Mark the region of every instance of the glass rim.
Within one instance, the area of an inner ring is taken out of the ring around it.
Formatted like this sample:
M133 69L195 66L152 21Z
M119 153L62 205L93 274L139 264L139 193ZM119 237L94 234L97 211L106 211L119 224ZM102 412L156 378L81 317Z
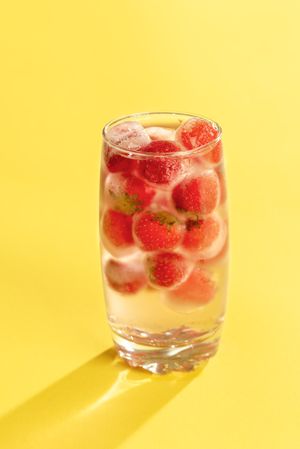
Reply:
M156 112L142 112L125 115L111 120L105 124L102 130L102 137L104 141L109 147L114 149L128 157L129 156L149 157L153 158L170 157L175 157L190 156L196 154L205 154L212 150L221 139L222 135L222 127L216 122L202 115L179 112L170 112L158 111ZM186 116L188 118L198 118L209 122L215 126L218 132L217 136L211 141L205 144L192 149L186 149L174 152L164 153L157 153L145 152L135 149L125 149L110 142L106 135L108 130L111 126L128 119L138 118L142 116L150 116L152 115Z

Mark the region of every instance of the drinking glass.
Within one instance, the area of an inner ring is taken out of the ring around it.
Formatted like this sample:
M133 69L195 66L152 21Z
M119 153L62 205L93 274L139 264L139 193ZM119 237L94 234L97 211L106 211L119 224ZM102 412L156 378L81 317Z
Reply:
M129 115L109 122L103 129L103 142L101 168L100 209L100 236L104 292L108 319L118 354L132 366L141 367L154 373L191 370L202 360L212 357L217 351L225 310L228 273L228 220L226 187L220 125L213 121L193 114L166 112L150 112Z

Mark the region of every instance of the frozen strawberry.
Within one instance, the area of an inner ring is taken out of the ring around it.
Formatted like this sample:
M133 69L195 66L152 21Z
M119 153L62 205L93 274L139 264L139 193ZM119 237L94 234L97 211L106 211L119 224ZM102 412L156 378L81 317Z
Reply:
M186 251L191 252L193 257L196 258L208 259L217 256L224 246L227 234L227 228L224 222L218 214L214 214L204 219L191 220L191 219L187 220L186 225L186 232L185 232L182 244Z
M216 291L216 285L211 276L210 272L204 269L198 265L197 265L187 279L178 287L170 292L169 291L169 296L172 300L176 302L187 303L191 303L196 306L200 306L206 304L213 299Z
M135 293L142 288L147 284L147 279L143 267L139 264L121 263L111 259L107 263L105 269L105 273L110 287L119 292L125 294L131 294Z
M188 214L192 217L196 217L209 214L216 208L219 200L219 180L214 170L206 170L196 177L190 178L186 178L181 182L175 186L172 193L172 197L176 208L180 211Z
M174 215L166 211L153 212L151 211L146 211L139 215L134 222L133 231L138 246L145 251L151 251L171 249L178 245L182 237L182 226Z
M208 217L204 219L195 219L197 220L188 219L186 223L186 229L183 240L182 244L186 250L193 251L197 251L209 248L218 236L220 232L221 226L219 221L212 217Z
M150 158L150 155L148 158L139 161L139 169L140 175L152 183L161 184L168 184L174 180L181 170L181 163L179 159L180 158L163 156ZM174 143L170 141L160 140L152 141L150 144L143 148L143 152L152 153L156 155L166 153L175 153L181 149Z
M174 140L175 138L175 130L171 128L157 127L149 127L145 129L145 130L149 136L152 140Z
M109 171L113 173L120 172L128 172L128 173L133 171L137 164L137 161L128 157L122 155L116 150L107 146L106 146L104 150L104 159L107 167Z
M150 138L146 132L144 128L140 123L133 121L127 121L114 126L108 129L106 133L106 140L113 145L117 146L123 149L130 150L137 150L146 145L150 142Z
M226 236L223 245L219 251L215 253L212 257L207 257L207 254L202 254L201 258L198 260L198 264L201 265L213 265L219 262L226 257L228 253L229 241L228 236L228 232L226 232Z
M149 279L151 284L155 286L166 287L168 288L177 286L179 284L185 279L188 273L188 268L189 268L187 260L181 255L176 253L166 252L161 252L148 257L146 261L146 265Z
M108 241L117 247L127 247L133 245L132 228L132 217L111 209L110 209L104 214L103 221L103 230L104 234Z
M176 131L176 139L181 145L187 149L192 149L197 148L206 144L214 140L218 135L218 131L216 127L212 123L207 120L195 117L188 120L178 127Z
M118 210L126 214L131 215L142 210L150 204L155 194L155 190L141 179L131 174L122 173L122 174L111 175L107 180L106 188L109 196L113 204L114 209Z
M152 204L152 207L157 210L168 210L171 214L175 213L176 215L176 210L175 210L171 199L168 191L166 191L160 190L159 192L158 190Z
M222 143L220 140L219 142L211 148L208 152L203 155L203 158L208 161L212 164L214 165L219 163L221 161L223 154L223 148Z
M218 136L219 132L217 128L214 124L207 120L194 117L190 119L182 124L176 131L176 140L185 148L190 150L207 144L215 140ZM222 156L222 142L217 142L217 144L208 151L203 157L212 163L216 164L221 160Z

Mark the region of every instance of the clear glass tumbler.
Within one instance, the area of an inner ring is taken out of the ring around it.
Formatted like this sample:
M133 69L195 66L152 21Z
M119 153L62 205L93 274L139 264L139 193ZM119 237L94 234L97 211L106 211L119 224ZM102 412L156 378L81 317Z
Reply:
M131 366L139 366L154 373L163 373L174 370L181 371L191 370L199 362L214 355L218 346L225 308L228 273L228 222L221 128L217 123L202 117L189 114L156 112L129 115L110 122L103 128L103 145L101 171L100 214L100 231L103 275L108 318L117 351Z

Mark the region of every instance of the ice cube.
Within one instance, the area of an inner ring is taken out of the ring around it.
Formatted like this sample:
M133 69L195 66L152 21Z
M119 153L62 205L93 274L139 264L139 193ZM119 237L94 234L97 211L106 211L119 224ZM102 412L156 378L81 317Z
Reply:
M105 274L110 287L119 292L125 294L133 294L142 288L147 284L147 279L142 264L134 264L122 263L118 261L112 259L107 262L105 269Z
M145 129L145 130L150 138L153 140L175 140L175 130L171 128L157 127L149 127Z
M212 275L212 273L198 265L196 265L194 269L186 280L181 285L167 293L164 299L165 305L176 311L183 313L188 313L193 311L206 305L211 301L212 301L216 293L217 285Z
M140 123L133 121L129 121L118 124L112 127L107 131L106 136L107 140L112 144L128 150L137 150L144 146L148 144L151 140L144 128Z
M105 187L106 198L111 202L114 209L122 212L128 215L133 215L134 213L142 211L145 207L149 206L155 194L155 190L149 185L141 179L133 175L125 173L115 173L107 177Z
M211 259L215 257L220 253L224 246L226 241L227 235L227 227L225 223L222 219L218 214L214 214L214 218L217 222L219 225L219 231L217 236L210 246L204 249L198 253L200 259Z
M224 246L227 235L227 228L225 223L217 212L205 218L194 220L187 220L186 225L186 230L182 244L185 251L190 254L193 259L210 259L215 257L220 253Z

